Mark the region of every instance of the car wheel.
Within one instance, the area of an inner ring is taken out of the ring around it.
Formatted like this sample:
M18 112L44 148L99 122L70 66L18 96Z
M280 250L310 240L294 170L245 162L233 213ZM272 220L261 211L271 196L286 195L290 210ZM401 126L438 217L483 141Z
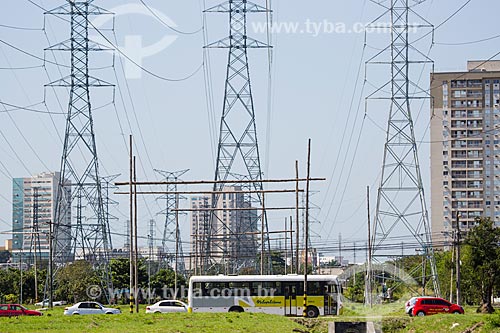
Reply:
M423 311L418 311L417 314L417 316L425 316L425 312Z
M112 315L114 313L112 312L106 312L107 315Z
M162 313L160 312L162 311L156 311L153 313L158 314Z
M79 315L79 313L76 313L76 312L71 315Z
M231 307L228 311L229 312L236 312L240 313L244 312L243 308L239 306L235 306Z
M319 316L319 311L317 307L313 306L308 306L306 310L306 314L308 318L315 318Z
M452 313L455 314L461 314L461 312L456 310Z

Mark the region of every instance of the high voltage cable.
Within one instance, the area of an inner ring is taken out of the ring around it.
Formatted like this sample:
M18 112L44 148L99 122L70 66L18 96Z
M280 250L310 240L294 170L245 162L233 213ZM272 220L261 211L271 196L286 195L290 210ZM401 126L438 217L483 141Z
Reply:
M147 10L161 23L166 27L182 35L193 35L198 33L202 31L203 30L203 26L201 27L197 30L191 32L187 32L181 31L172 26L164 21L161 17L158 16L156 12L149 7L143 0L139 0Z
M438 45L453 46L470 45L492 40L495 39L500 38L500 34L498 35L497 35L481 39L473 41L463 42L448 43L440 42L434 42L434 44Z
M421 40L434 32L445 24L455 16L473 0L467 0L466 2L459 7L456 11L446 18L446 19L436 26L435 26L433 30L425 34L419 38L413 41L411 44L415 43Z
M27 27L15 26L3 24L0 24L0 27L17 30L35 31L41 31L44 29L42 28L35 28Z
M44 110L34 109L31 107L38 105L44 104L44 101L26 106L20 106L5 102L1 101L0 100L0 104L6 106L10 107L12 109L8 109L0 110L0 113L5 113L12 112L17 110L21 110L38 113L46 114L50 114L63 115L67 113L56 112L52 112Z
M213 161L214 165L216 161L216 151L215 147L216 143L215 137L217 133L215 116L214 95L212 81L211 61L210 56L210 48L203 47L203 51L204 77L205 95L205 99L207 107L208 122L209 128L210 143ZM208 46L208 26L206 14L204 10L206 7L206 0L200 0L200 9L202 14L203 36L203 44Z
M139 64L134 60L130 57L118 47L99 29L86 17L85 18L87 23L91 25L100 36L105 39L107 43L112 46L115 51L116 51L133 64L145 72L152 76L164 81L171 82L179 82L186 81L195 76L203 67L203 61L197 69L193 72L184 77L180 78L170 78L160 75L159 75L144 67ZM76 10L81 14L83 13L79 9L75 7Z
M43 63L42 65L27 66L21 67L0 67L0 70L26 70L39 68L43 68L44 67Z
M61 64L47 60L34 54L24 50L16 46L1 39L0 38L0 43L2 43L24 54L39 60L58 66L69 68L71 68L71 66Z

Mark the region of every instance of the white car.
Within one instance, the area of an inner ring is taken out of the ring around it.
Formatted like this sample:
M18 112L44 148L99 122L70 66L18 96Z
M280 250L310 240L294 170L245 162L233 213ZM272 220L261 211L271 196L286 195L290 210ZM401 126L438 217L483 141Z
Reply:
M64 315L78 315L101 314L119 314L121 313L120 309L110 308L105 307L101 304L97 302L81 302L73 305L73 306L65 308Z
M50 300L46 299L41 302L35 303L35 306L45 307L49 305L49 301ZM54 306L61 306L66 304L66 302L64 301L53 301L52 304Z
M187 312L188 306L188 305L181 301L177 300L163 300L151 305L146 307L146 313L162 313L183 312Z

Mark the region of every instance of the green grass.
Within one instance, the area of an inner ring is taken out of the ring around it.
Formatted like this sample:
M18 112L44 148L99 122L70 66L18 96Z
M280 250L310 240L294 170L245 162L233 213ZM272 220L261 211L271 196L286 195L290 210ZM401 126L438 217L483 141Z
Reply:
M62 332L66 333L75 332L118 332L122 333L143 332L164 332L168 333L193 332L199 333L210 332L253 332L257 333L264 332L292 332L296 329L302 331L306 329L304 326L286 317L261 314L241 313L197 313L193 314L183 313L161 314L147 314L143 313L135 314L124 313L117 315L63 316L61 310L57 309L52 311L41 317L0 318L0 332L4 333L13 332Z
M463 332L477 323L481 322L485 324L476 329L474 333L500 333L500 309L497 314L490 315L476 314L474 308L466 308L466 315L440 315L412 318L404 314L404 302L378 305L370 309L360 304L346 304L344 314L340 316L314 319L290 318L277 315L242 313L201 313L145 314L142 306L139 314L129 314L127 306L121 306L122 315L68 316L64 316L62 306L46 312L43 317L0 318L0 333L17 332L115 332L123 333L144 332L187 333L221 332L225 333L240 332L264 332L268 333L281 332L327 333L329 321L372 321L384 332L431 333L450 332Z
M484 333L489 332L496 333L500 333L500 310L495 314L490 315L480 314L476 314L476 307L466 307L465 311L465 315L456 315L446 314L412 318L404 313L404 302L397 302L388 304L377 305L370 309L365 307L361 304L347 304L343 316L335 317L329 320L340 321L374 321L378 327L384 332L430 333L453 332L462 332L478 323L483 323L483 325L475 329L473 333Z

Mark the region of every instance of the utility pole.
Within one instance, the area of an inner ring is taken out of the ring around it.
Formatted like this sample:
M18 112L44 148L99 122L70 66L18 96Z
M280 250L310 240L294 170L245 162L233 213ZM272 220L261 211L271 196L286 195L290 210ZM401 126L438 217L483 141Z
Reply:
M309 139L308 144L307 172L306 188L305 223L305 251L304 274L304 286L303 309L303 317L307 317L307 308L308 278L308 263L309 241L309 203L310 181L310 173L311 151L311 139Z
M460 223L459 218L460 214L457 210L456 223L456 249L457 253L456 254L456 304L460 305L461 303L461 285L460 258Z
M134 173L133 152L133 138L131 134L129 137L129 210L130 216L129 223L130 221L129 232L129 292L129 312L133 314L134 304L134 297L135 293L134 288L134 246L133 248L134 240L134 223L133 225L134 217L134 187L133 183L134 179L133 177Z
M134 281L135 299L135 303L136 313L139 313L139 301L138 297L139 293L138 286L138 221L137 198L137 182L136 155L133 158L133 164L134 192L134 232L133 230L134 236Z
M454 282L453 284L454 278L454 269L453 264L455 263L455 259L456 245L455 237L454 236L453 245L452 255L451 262L452 264L450 268L450 300L449 298L450 303L453 303L454 294L453 289Z
M153 259L154 241L154 236L155 220L150 218L150 222L149 226L150 228L148 238L148 248L149 252L148 259L148 304L151 304L151 272L152 274L151 268L151 264Z
M372 253L371 249L372 245L371 241L372 239L371 230L370 205L369 186L367 186L367 221L368 231L367 254L367 270L365 286L366 292L365 300L365 304L372 307L372 292L371 288L372 284L371 277L372 279L372 267L371 269L372 261L372 256L371 258Z
M284 242L284 248L285 266L285 275L288 274L288 254L287 250L288 232L287 228L288 228L287 218L285 216L284 227L284 233L285 237Z
M294 270L293 271L294 265L294 255L293 250L294 252L293 245L293 223L292 216L290 216L290 238L290 252L291 256L290 261L290 273L293 274Z
M295 207L295 219L296 231L295 229L296 235L296 256L295 254L296 265L295 263L296 274L300 274L299 250L300 245L300 240L299 236L300 234L299 213L299 169L298 160L296 160L295 163L296 185L296 195L295 200L296 198Z
M339 234L339 246L338 244L339 250L339 263L341 267L343 266L342 249L342 237L340 232Z

